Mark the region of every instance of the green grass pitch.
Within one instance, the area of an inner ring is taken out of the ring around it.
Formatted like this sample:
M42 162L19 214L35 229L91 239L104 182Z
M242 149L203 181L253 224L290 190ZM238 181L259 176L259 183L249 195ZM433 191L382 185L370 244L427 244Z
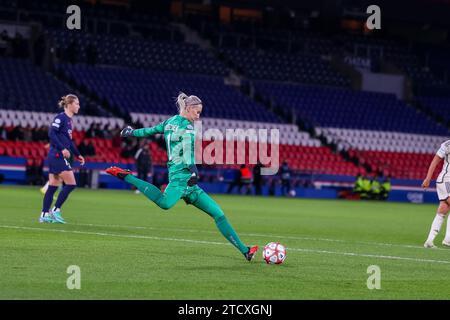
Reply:
M38 188L2 186L0 190L0 299L347 299L447 299L450 285L450 251L442 248L432 250L422 248L437 206L393 203L271 198L213 195L244 242L261 246L271 241L278 241L287 246L287 259L283 265L265 265L259 251L255 260L250 263L222 237L212 220L205 214L181 201L170 211L162 211L145 198L130 191L92 190L76 189L64 206L63 214L68 224L39 224L38 219L42 198ZM68 290L66 283L69 276L66 269L72 265L79 266L81 271L81 289ZM367 268L375 264L381 269L381 289L368 290L367 285L368 275ZM440 246L443 236L442 231L435 243Z

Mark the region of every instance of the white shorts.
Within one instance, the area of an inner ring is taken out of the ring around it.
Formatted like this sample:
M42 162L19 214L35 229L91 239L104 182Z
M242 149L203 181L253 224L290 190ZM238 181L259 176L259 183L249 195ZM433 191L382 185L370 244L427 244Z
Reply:
M450 196L450 182L444 182L442 183L436 183L436 186L438 197L440 201L444 201L448 199Z

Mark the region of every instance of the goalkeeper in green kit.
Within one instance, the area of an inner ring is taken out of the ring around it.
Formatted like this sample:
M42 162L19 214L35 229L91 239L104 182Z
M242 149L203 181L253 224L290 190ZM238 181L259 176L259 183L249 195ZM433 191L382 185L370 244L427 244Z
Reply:
M248 247L243 244L221 209L218 204L197 185L198 173L195 163L195 134L193 122L199 119L203 107L202 102L197 96L188 96L181 92L176 101L180 113L155 126L150 128L134 129L128 126L120 132L122 137L145 137L157 134L163 134L165 138L168 157L169 183L163 193L155 186L132 175L131 171L115 167L108 168L106 172L133 185L144 195L162 209L167 210L173 207L182 198L187 204L191 204L205 212L213 218L218 228L224 237L244 255L247 260L251 261L258 249L258 246Z

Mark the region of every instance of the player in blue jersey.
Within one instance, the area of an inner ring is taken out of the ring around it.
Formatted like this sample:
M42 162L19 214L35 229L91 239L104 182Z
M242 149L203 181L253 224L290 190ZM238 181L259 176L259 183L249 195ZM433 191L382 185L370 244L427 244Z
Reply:
M62 97L58 104L64 111L58 114L53 120L49 129L50 147L48 155L49 177L49 185L43 199L43 205L39 221L42 223L65 223L60 210L63 204L76 186L76 182L72 168L72 163L75 158L84 166L85 160L76 147L72 139L72 134L73 126L72 117L78 113L80 106L78 97L72 94L70 94ZM50 208L53 201L53 195L63 181L64 185L59 195L53 208L50 212Z

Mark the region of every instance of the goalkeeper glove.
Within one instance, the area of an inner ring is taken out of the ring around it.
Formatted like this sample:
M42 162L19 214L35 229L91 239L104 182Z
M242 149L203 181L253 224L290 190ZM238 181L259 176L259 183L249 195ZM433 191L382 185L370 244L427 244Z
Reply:
M132 134L134 130L131 126L127 126L127 127L123 129L120 133L120 136L123 137L128 137L132 136Z
M191 176L187 183L187 185L191 187L192 186L196 185L198 182L198 171L196 165L192 165L188 167L191 173Z

